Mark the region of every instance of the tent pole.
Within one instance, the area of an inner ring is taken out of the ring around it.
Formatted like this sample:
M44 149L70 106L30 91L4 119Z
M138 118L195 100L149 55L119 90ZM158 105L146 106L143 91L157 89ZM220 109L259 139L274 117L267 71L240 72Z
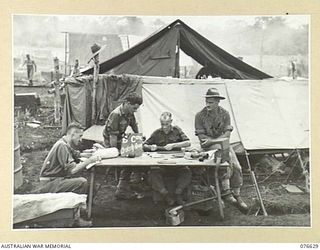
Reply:
M66 77L67 75L67 65L68 65L67 61L67 57L68 51L67 52L68 37L68 32L61 32L64 33L65 37L64 45L65 45L64 51L65 57L65 62L64 67L65 65L65 69L64 72Z
M92 102L92 114L91 121L92 125L95 124L96 116L96 89L99 76L99 54L97 54L93 59L94 63L94 67L93 82Z
M299 162L303 172L303 174L305 177L305 186L306 190L309 194L310 191L309 184L309 176L308 171L305 170L304 165L302 161L301 155L299 150L297 148L296 151L298 156Z
M252 170L248 155L249 155L246 149L244 149L244 151L247 163L249 168L251 179L255 188L260 204L260 206L263 212L263 215L266 216L268 215L264 205L258 185L255 175L254 171ZM231 106L230 98L226 84L224 82L224 84L226 91L226 92L231 110L232 115L235 119L235 117L232 105ZM234 119L235 126L237 129L240 141L242 142L242 139L240 134L239 131L236 120Z
M126 39L127 37L127 44L129 50L130 48L129 36L127 34Z
M255 175L254 171L252 170L250 162L248 157L249 155L249 154L245 149L245 154L247 163L249 168L250 174L251 179L253 183L257 194L261 209L262 209L263 213L264 216L268 216L268 215L263 202L259 188Z
M55 57L54 60L54 123L60 125L61 116L60 115L61 102L60 91L60 83L59 79L60 75L59 68L59 61L58 57Z
M179 31L178 36L176 47L176 51L175 66L175 71L174 75L176 75L173 77L177 78L180 78L180 33Z

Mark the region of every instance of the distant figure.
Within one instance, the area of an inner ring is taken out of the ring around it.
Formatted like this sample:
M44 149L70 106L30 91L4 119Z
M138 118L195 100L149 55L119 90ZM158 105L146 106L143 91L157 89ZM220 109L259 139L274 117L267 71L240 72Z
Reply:
M75 63L70 76L71 76L75 77L80 75L79 60L77 59L76 58Z
M291 68L292 78L295 79L296 79L297 75L296 61L294 60L292 60L291 63Z
M26 56L26 60L24 61L23 66L26 65L27 67L27 75L29 83L28 85L31 86L33 86L33 76L34 72L38 71L37 70L37 67L34 61L30 59L30 55L28 53Z
M207 79L209 76L214 77L219 77L212 69L215 67L211 64L209 68L209 63L207 60L205 63L205 66L200 69L196 76L196 79Z

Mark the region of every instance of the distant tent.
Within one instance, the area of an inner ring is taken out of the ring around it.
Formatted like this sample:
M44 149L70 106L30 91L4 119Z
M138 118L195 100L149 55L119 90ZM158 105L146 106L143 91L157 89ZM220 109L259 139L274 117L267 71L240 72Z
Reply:
M186 54L202 65L208 65L211 72L224 79L260 79L271 78L273 77L245 63L217 46L191 28L183 22L178 19L156 33L124 52L100 64L100 73L112 73L117 75L124 74L142 75L145 76L179 77L179 54L180 49ZM81 73L88 74L93 74L93 67Z
M105 60L109 59L122 52L123 52L123 47L119 35L111 34L104 34L82 33L68 32L68 52L69 62L72 66L77 58L81 65L86 65L92 55L90 48L94 43L98 43L100 46L104 45L107 47L101 51L100 55L100 59Z

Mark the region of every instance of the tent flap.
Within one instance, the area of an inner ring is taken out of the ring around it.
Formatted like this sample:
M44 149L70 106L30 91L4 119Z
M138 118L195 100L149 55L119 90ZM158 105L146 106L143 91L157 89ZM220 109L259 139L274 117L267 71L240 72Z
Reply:
M110 112L124 101L127 95L132 92L136 92L141 94L141 78L137 76L130 76L123 75L119 76L111 75L99 75L96 92L96 113L95 124L104 124ZM92 89L93 77L86 77L68 78L66 80L66 100L64 106L64 111L62 123L62 130L64 134L67 127L71 122L76 122L87 128L93 125L91 120L92 108Z

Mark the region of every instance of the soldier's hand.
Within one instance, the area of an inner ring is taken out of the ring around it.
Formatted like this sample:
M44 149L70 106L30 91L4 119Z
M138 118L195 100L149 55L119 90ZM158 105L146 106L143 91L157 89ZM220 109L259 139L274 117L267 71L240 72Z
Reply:
M157 149L157 145L154 144L150 146L150 150L152 151L156 151Z
M99 149L103 149L106 148L102 145L98 143L95 143L94 142L93 147L95 150Z
M89 158L90 162L90 163L94 163L101 162L101 156L92 156Z
M208 147L212 145L212 143L211 139L203 139L201 145L203 147Z
M82 157L89 158L92 156L92 153L86 152L82 152L84 153L80 153L81 158Z
M164 146L164 149L168 151L172 150L174 146L174 144L168 144Z
M87 149L83 150L83 153L92 153L96 150L94 149Z
M201 146L206 148L210 148L212 150L217 149L221 149L221 145L216 142L215 139L204 139L202 142Z

